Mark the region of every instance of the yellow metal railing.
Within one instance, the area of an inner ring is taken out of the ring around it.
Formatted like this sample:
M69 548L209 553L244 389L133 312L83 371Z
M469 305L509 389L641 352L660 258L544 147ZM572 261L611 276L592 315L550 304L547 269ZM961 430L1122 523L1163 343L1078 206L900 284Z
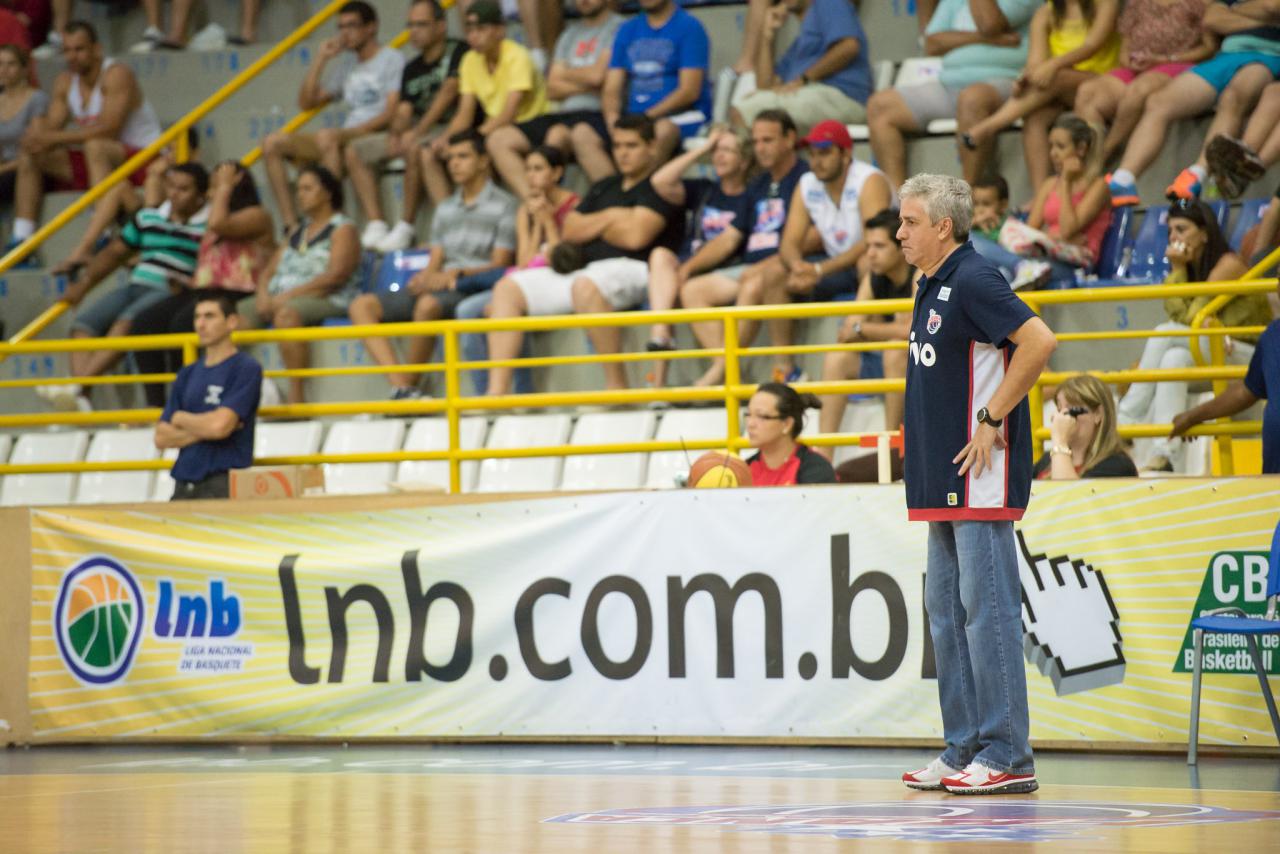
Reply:
M105 179L90 188L69 206L36 231L32 236L0 258L0 276L8 271L34 251L50 237L95 203L171 143L176 143L177 160L185 161L187 150L187 131L194 124L223 103L337 13L347 0L333 0L206 99L191 112L174 123L158 139L129 158ZM58 300L9 339L11 344L29 341L57 320L70 306L65 300ZM322 110L318 109L304 112L285 125L284 130L290 131L302 126ZM261 154L260 148L254 148L242 161L249 167ZM407 41L408 31L403 31L389 44L398 48ZM0 350L0 362L7 355Z
M855 351L902 349L904 342L742 348L737 338L738 321L889 313L910 310L911 300L878 301L506 319L386 324L363 327L326 327L238 332L233 338L240 345L415 335L441 335L445 346L442 364L412 366L412 370L445 374L444 398L396 401L356 401L263 407L260 415L302 418L370 413L397 416L444 414L449 422L449 448L435 451L332 455L314 454L259 459L262 464L448 460L451 490L459 491L461 462L475 459L741 448L748 444L739 431L740 401L754 392L756 385L742 382L741 358L838 350ZM510 449L461 449L458 428L461 412L529 407L644 404L658 402L723 401L726 415L724 436L676 443L655 441L584 446L556 446ZM626 362L722 355L726 358L726 381L723 386L546 393L465 398L461 393L461 372L497 366L564 365L611 361ZM504 330L536 331L712 321L724 324L725 344L723 350L694 350L660 354L640 353L463 362L460 358L459 335ZM1275 287L1275 280L1073 290L1022 295L1032 305L1104 302L1119 299L1162 299L1169 296L1264 293ZM0 354L184 348L189 362L194 356L194 334L0 344ZM161 412L156 408L111 411L0 415L0 428L69 424L78 426L154 422ZM1218 365L1174 370L1096 372L1106 383L1225 380L1243 377L1244 367ZM1223 335L1257 333L1260 327L1167 331L1133 331L1063 333L1060 341L1098 341L1199 334L1220 341ZM818 394L902 392L902 379L797 383L797 389ZM92 470L164 469L167 460L106 464L0 465L0 474ZM267 376L330 376L407 370L402 366L268 371ZM1259 433L1259 421L1197 426L1190 435L1230 436ZM1072 374L1046 371L1037 382L1031 413L1035 437L1046 438L1038 397L1041 386L1058 384ZM822 447L860 441L865 434L832 434L806 438L806 442ZM1167 435L1166 425L1133 425L1120 428L1122 435L1137 437ZM11 380L0 387L32 386L50 380ZM113 378L98 381L139 381L139 377Z

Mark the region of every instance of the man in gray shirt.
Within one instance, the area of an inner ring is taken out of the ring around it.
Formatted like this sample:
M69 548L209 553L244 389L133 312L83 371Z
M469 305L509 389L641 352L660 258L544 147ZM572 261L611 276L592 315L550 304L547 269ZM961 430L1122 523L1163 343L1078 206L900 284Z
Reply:
M505 269L514 263L516 244L515 223L517 203L514 197L497 187L491 179L489 157L485 154L483 138L474 130L466 130L449 137L446 166L457 189L434 210L429 243L429 263L400 290L365 294L352 301L348 314L355 325L385 322L429 321L454 318L458 304L468 296L492 287ZM402 364L387 338L365 339L366 350L378 364L389 367ZM417 373L392 373L387 376L393 388L393 399L418 398ZM409 364L425 363L432 356L434 340L431 336L411 337L407 355Z
M487 138L487 148L504 183L523 199L526 195L524 156L534 147L544 144L555 147L569 155L571 147L570 131L576 125L585 123L595 128L602 138L609 138L601 111L600 96L609 63L613 39L624 20L612 10L611 0L574 0L581 18L567 27L556 42L552 64L547 79L547 97L562 102L560 111L535 118L523 123L498 129Z

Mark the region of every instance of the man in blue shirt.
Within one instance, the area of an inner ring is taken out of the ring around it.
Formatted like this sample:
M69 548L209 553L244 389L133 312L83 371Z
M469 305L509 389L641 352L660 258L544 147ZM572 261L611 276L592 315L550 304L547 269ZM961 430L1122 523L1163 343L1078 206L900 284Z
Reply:
M601 97L605 129L610 131L623 113L644 114L655 121L657 163L667 161L682 138L693 136L711 115L711 93L709 77L710 42L703 24L671 0L638 0L643 12L620 26L615 38ZM580 122L571 132L577 162L594 181L616 173L606 148L606 141L592 125Z
M1262 474L1280 474L1280 321L1273 321L1261 335L1242 382L1233 382L1223 393L1204 403L1175 417L1170 437L1184 436L1189 429L1206 421L1232 416L1249 408L1261 399L1266 399L1262 422Z
M730 115L731 121L738 126L746 126L761 110L784 108L795 120L803 134L822 120L833 119L845 124L864 122L866 117L865 106L873 88L866 36L853 3L848 0L787 0L769 9L755 59L756 90L735 99ZM775 65L775 37L789 13L801 18L799 34Z
M956 177L920 174L902 185L900 238L905 259L924 273L918 284L909 339L904 428L904 474L909 520L929 521L925 600L936 659L945 751L924 768L902 775L907 787L967 794L1026 793L1037 788L1029 739L1029 718L1022 648L1022 603L1013 522L1023 516L1030 493L1033 451L1027 395L1058 343L1049 328L1011 290L996 266L979 255L967 241L973 215L970 186Z
M155 433L156 447L181 449L171 473L176 483L173 500L224 498L229 497L229 469L250 467L253 460L254 430L262 383L262 368L256 360L236 348L230 336L239 326L234 300L224 293L213 293L196 301L194 325L198 340L205 351L202 359L184 367L178 374Z

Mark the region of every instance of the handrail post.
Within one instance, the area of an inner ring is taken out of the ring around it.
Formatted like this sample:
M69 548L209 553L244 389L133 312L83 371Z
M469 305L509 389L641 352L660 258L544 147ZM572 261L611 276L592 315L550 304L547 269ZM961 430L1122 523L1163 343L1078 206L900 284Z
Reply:
M199 355L198 342L194 337L184 343L182 349L184 366L192 364L197 360Z
M727 431L727 449L732 452L735 448L734 442L740 436L740 403L734 388L741 383L741 374L739 360L739 343L737 321L731 316L727 316L724 320L725 395Z
M1234 470L1233 449L1231 436L1226 434L1213 437L1213 441L1218 458L1220 476L1233 476ZM1221 366L1226 363L1225 344L1221 335L1208 336L1212 366ZM1222 395L1228 387L1228 382L1224 380L1213 380L1212 387L1215 395ZM1228 417L1219 422L1230 421ZM1218 325L1215 317L1213 324Z
M458 334L454 328L448 328L444 334L445 388L446 414L448 433L450 494L458 495L461 491L461 461L457 455L460 450L460 421L459 417L460 389L458 366L459 349Z

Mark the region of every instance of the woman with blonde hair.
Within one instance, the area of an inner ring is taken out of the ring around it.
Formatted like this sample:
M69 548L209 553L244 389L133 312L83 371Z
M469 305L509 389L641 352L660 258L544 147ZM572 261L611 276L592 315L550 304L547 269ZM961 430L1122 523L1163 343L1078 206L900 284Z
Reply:
M1070 480L1101 477L1137 477L1136 466L1126 451L1117 430L1116 408L1110 389L1100 380L1092 375L1076 374L1060 385L1055 396L1056 412L1051 423L1051 449L1043 454L1033 470L1035 479Z

